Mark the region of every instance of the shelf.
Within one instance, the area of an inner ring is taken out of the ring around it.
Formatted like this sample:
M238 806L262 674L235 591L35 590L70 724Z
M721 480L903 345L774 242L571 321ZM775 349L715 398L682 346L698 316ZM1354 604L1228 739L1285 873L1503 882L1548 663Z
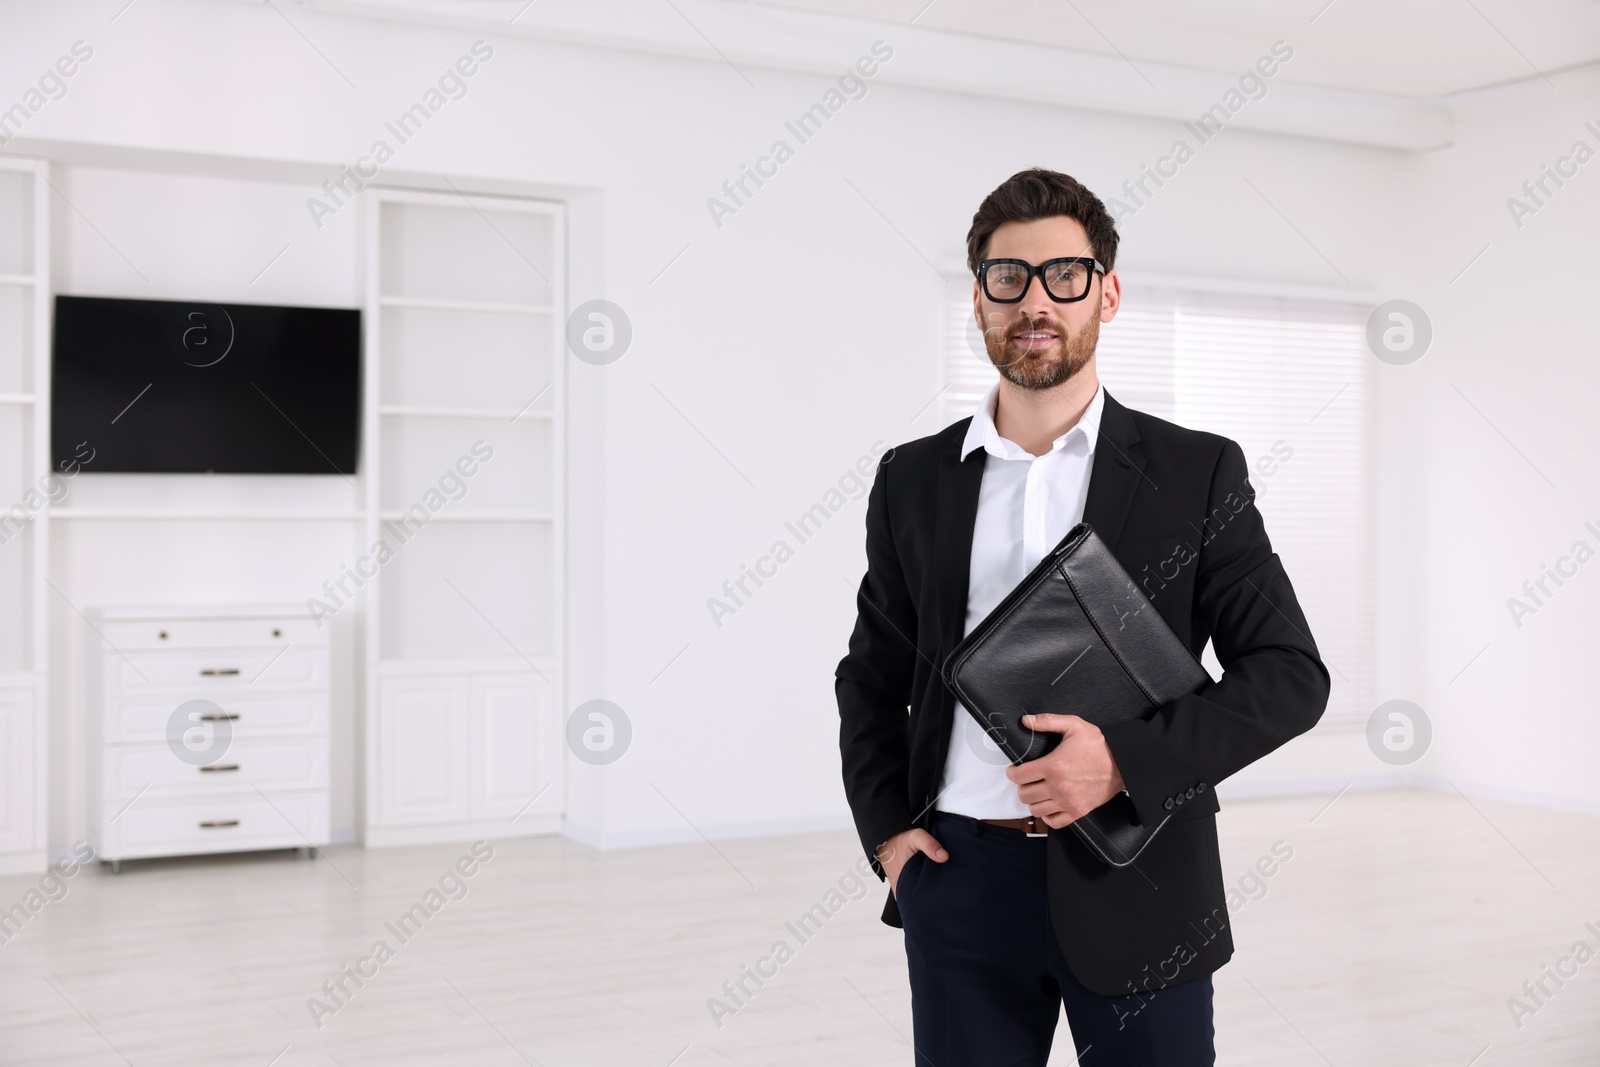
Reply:
M530 654L527 661L517 656L460 656L387 658L376 661L376 672L382 676L431 676L457 674L468 675L484 673L531 673L533 668L549 676L559 669L559 659L548 653Z
M440 514L430 515L427 522L528 522L532 523L553 521L553 515L547 511L509 511L496 512ZM398 521L407 517L407 511L381 511L380 516L381 521Z
M88 608L88 617L95 622L145 622L163 620L265 619L288 617L305 618L307 609L303 603L265 602L224 603L211 602L149 605L143 604L120 604Z
M373 188L365 195L365 419L363 423L365 542L387 544L395 554L363 589L361 637L365 713L359 731L363 831L369 844L469 839L480 819L523 815L514 830L561 809L565 758L565 376L564 208L561 204ZM491 457L478 473L465 449L477 437L493 442Z
M7 669L0 669L0 690L30 689L43 680L45 673L12 667ZM535 656L536 661L540 658Z
M516 409L399 405L382 405L379 410L382 416L412 416L450 418L502 419L506 421L516 421L518 417L537 419L553 419L554 414L548 410L520 411Z
M328 521L335 522L356 520L365 516L363 511L315 512L213 511L179 510L161 511L64 507L47 509L52 518L83 520L193 521Z
M535 315L553 315L554 309L551 305L539 304L505 303L412 297L385 296L379 298L379 304L384 307L408 308L465 312Z
M51 623L74 616L51 586L52 550L47 533L49 505L64 486L50 454L49 419L51 272L52 252L65 250L52 240L50 163L44 160L0 156L0 231L6 259L0 267L0 418L4 431L0 462L8 472L4 519L18 535L2 566L4 593L0 598L0 721L0 809L5 829L0 868L9 873L44 870L54 808L48 777L50 736L57 730L46 695L52 676L64 672L75 681L77 662L58 657L63 649Z

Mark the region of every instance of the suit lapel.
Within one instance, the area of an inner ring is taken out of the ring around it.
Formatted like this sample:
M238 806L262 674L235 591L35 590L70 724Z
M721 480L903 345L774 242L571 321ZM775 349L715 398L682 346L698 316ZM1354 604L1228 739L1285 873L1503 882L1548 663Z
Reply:
M982 479L988 453L979 447L962 461L960 451L967 425L963 423L939 458L934 522L934 581L938 646L934 661L941 673L946 658L963 637L969 585L971 552ZM955 697L948 686L936 681L933 687L937 695L933 727L938 740L938 763L933 782L940 781L955 709ZM930 792L929 806L935 800Z
M1139 444L1140 436L1128 411L1106 391L1083 518L1114 553L1135 493L1146 477L1144 471L1147 461Z
M940 665L943 657L962 639L969 585L971 551L982 479L987 453L976 448L964 461L959 454L965 433L964 424L961 435L953 435L951 445L940 455L935 516L935 556Z

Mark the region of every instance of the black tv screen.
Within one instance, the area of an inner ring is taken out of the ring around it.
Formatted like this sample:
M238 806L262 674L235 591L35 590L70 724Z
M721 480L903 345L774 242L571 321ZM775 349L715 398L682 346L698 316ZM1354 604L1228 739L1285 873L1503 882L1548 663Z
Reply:
M354 474L357 464L361 405L360 314L359 310L57 296L55 309L51 414L52 460L58 470L78 460L86 472Z

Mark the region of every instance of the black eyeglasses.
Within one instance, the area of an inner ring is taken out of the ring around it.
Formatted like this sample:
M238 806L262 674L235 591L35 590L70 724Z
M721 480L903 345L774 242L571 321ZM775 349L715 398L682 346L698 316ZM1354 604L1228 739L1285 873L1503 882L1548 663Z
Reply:
M990 259L979 262L977 276L987 299L999 303L1016 303L1022 300L1034 276L1039 276L1049 298L1058 303L1079 301L1087 297L1094 272L1105 273L1105 267L1092 257L1057 257L1035 266L1021 259Z

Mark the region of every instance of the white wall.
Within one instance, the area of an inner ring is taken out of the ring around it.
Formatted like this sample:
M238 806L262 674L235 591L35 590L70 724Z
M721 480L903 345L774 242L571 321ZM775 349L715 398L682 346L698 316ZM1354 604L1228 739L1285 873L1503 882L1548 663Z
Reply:
M1411 596L1419 607L1417 700L1434 719L1435 751L1415 768L1435 782L1600 811L1600 777L1593 766L1600 738L1594 650L1600 637L1600 563L1590 560L1518 627L1506 603L1581 538L1598 553L1600 506L1596 485L1596 398L1600 393L1600 345L1593 314L1600 278L1593 237L1600 232L1600 160L1591 159L1518 228L1505 202L1564 154L1580 139L1600 153L1600 134L1583 123L1600 124L1600 70L1560 77L1558 89L1536 80L1516 92L1463 101L1456 146L1422 160L1423 198L1414 221L1415 300L1433 319L1435 344L1422 361L1403 370L1416 431L1414 448L1394 458L1410 468L1421 495ZM1489 250L1464 274L1460 273L1486 245Z
M622 704L635 723L634 749L604 771L575 764L567 798L573 834L607 844L847 823L838 773L832 670L845 649L860 572L863 502L854 500L719 629L705 606L880 438L892 444L937 430L937 388L943 282L932 265L959 254L977 201L1008 173L1032 163L1068 170L1108 196L1182 133L1178 124L873 84L718 228L705 203L770 145L830 84L817 76L731 66L496 37L494 57L397 157L394 166L484 188L496 182L540 183L574 194L572 302L603 295L625 307L635 326L631 352L609 368L574 367L573 389L588 404L575 419L575 493L594 493L589 538L574 538L590 579L604 556L603 592L574 606L593 641L574 647L572 702L603 696ZM0 43L6 69L39 69L81 36L97 49L64 97L31 119L19 147L70 154L90 144L247 158L239 173L294 171L290 184L231 185L73 169L69 193L103 235L152 279L144 286L77 221L70 228L62 289L160 296L354 303L349 210L320 232L295 207L307 162L333 169L356 158L478 35L291 11L337 71L269 9L199 0L145 0L109 25L55 7L12 16L30 27ZM1382 693L1436 704L1434 676L1478 647L1465 610L1443 620L1427 596L1473 559L1480 537L1503 538L1517 520L1508 489L1484 523L1474 465L1456 464L1444 442L1465 443L1498 484L1538 493L1442 383L1418 428L1415 399L1460 350L1478 352L1475 374L1459 381L1481 404L1508 390L1493 374L1489 288L1429 289L1423 267L1450 275L1481 245L1449 232L1450 213L1428 184L1462 180L1451 158L1231 130L1199 152L1123 229L1122 268L1365 288L1442 308L1458 300L1463 325L1442 314L1440 348L1408 375L1377 374L1374 499L1381 504L1380 625L1399 655L1379 662ZM1240 790L1314 786L1390 774L1355 736L1307 737L1241 778ZM1535 396L1577 406L1579 395L1548 374L1505 414L1570 493L1579 490L1581 451L1558 457ZM336 561L347 532L328 528L259 561L262 570L228 580L257 592ZM133 593L113 564L59 545L76 597ZM107 551L109 531L71 527L87 553ZM837 60L841 71L878 36L865 30ZM1546 340L1579 344L1575 313ZM248 281L284 243L292 248L253 288ZM1583 610L1576 594L1534 622ZM1485 764L1462 748L1463 775L1474 778ZM235 542L225 552L255 563L257 547ZM1409 617L1440 636L1412 638ZM1468 434L1434 434L1450 418ZM248 201L252 218L228 217Z

